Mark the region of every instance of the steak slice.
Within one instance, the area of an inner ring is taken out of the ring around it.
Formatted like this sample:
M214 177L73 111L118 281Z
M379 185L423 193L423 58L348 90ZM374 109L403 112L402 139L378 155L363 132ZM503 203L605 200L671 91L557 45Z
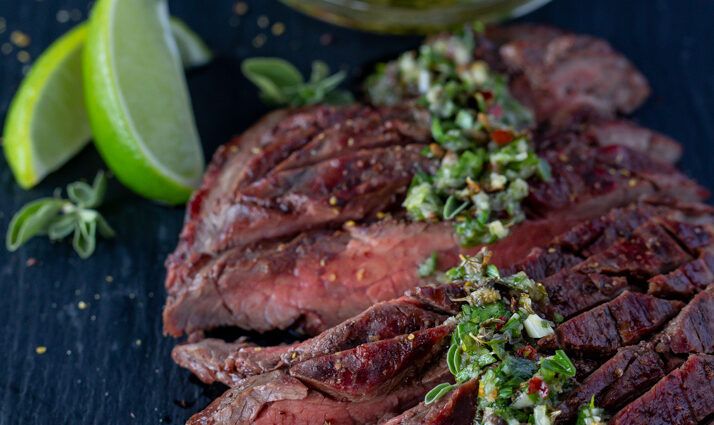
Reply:
M668 424L696 424L714 412L714 356L703 354L691 355L683 365L663 378L646 393L628 405L612 418L611 424L615 425L622 424L634 425L641 424L645 425Z
M580 356L602 357L614 354L618 348L635 343L643 337L653 332L678 312L684 304L680 302L660 299L647 295L626 291L615 299L586 312L574 317L558 326L555 331L555 338L544 338L539 341L539 346L546 347L554 343L568 352Z
M651 91L645 79L625 57L614 51L608 43L594 37L570 34L536 26L517 26L499 30L501 38L508 40L499 48L500 57L512 75L511 90L518 99L533 109L539 122L547 122L553 126L567 126L583 120L602 117L612 117L619 113L630 113L643 103ZM533 38L534 31L540 35Z
M394 391L362 402L351 402L335 400L307 387L299 380L288 375L283 371L276 371L250 378L239 386L230 389L201 412L189 419L186 425L238 425L247 424L284 425L311 425L328 423L332 425L354 425L378 423L400 413L421 401L426 393L437 384L453 379L448 369L440 361L422 373L419 378L406 382Z
M690 262L684 264L670 273L656 276L648 280L649 287L648 293L655 296L664 297L691 297L699 291L714 283L714 255L706 251L698 258Z
M267 347L257 347L242 342L228 343L214 339L206 339L198 342L178 345L172 352L172 357L177 364L190 370L206 383L220 381L228 385L232 385L246 377L268 372L315 358L353 349L363 344L387 339L439 325L448 317L441 312L433 311L420 303L428 297L422 294L418 299L406 296L393 300L376 304L358 315L308 340L287 346ZM436 294L433 299L439 300L445 295L437 288L423 288ZM445 285L451 294L459 293L450 285Z
M433 252L437 253L440 270L458 263L458 253L475 253L479 246L467 251L461 248L450 223L417 223L386 219L376 222L344 227L341 231L323 230L305 233L285 242L264 242L248 248L231 248L214 257L201 257L200 261L173 266L170 259L166 285L169 293L164 314L165 331L175 336L226 325L261 331L292 328L312 335L357 314L376 302L393 298L425 282L416 275L416 267ZM703 196L702 190L672 169L633 152L607 148L575 148L546 156L553 168L553 179L548 182L533 182L531 192L524 205L530 218L511 229L511 235L492 245L493 262L500 266L512 264L522 258L535 246L545 246L551 238L584 219L595 217L616 206L623 206L645 195L678 193L687 198ZM666 180L665 175L674 182L662 187L652 181ZM651 177L663 173L662 179Z
M299 379L308 385L338 400L361 401L373 398L388 393L404 381L411 378L427 364L439 359L449 341L455 324L451 323L411 333L386 340L363 344L354 349L318 357L298 363L290 367L289 374Z
M647 128L639 126L629 121L621 120L605 120L586 123L569 131L552 130L537 139L536 151L543 152L575 144L581 145L604 146L621 145L633 150L644 154L655 161L674 164L680 159L682 152L682 145L668 137Z
M386 422L384 425L471 425L476 414L477 404L477 395L479 387L479 380L474 379L461 384L458 388L454 389L440 399L430 405L426 405L422 402L398 416Z
M714 285L700 293L685 306L677 317L670 322L663 333L661 343L665 344L672 352L677 354L698 353L714 353Z
M591 397L595 397L596 405L611 411L620 407L639 395L665 375L663 363L651 345L647 343L641 343L636 346L630 346L622 348L611 358L590 375L559 404L556 409L562 412L557 418L556 423L562 424L571 423L582 407L590 402Z

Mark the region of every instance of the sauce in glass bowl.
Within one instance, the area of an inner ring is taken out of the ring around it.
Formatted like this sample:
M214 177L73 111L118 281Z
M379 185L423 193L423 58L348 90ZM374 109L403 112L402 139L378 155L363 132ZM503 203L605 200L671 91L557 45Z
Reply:
M485 23L498 21L523 15L549 2L551 0L281 0L286 4L320 19L343 26L378 32L403 33L425 33L439 31L469 21L479 21Z

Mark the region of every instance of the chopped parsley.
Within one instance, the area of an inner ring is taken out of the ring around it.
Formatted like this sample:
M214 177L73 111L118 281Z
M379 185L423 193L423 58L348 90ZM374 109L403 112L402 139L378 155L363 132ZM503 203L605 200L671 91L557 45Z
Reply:
M437 263L437 256L436 252L432 252L430 256L425 259L424 262L419 265L417 271L418 275L422 278L427 277L431 275L435 272Z
M553 408L558 405L560 395L570 390L577 370L564 351L558 350L552 356L542 356L533 348L538 339L553 333L553 323L542 318L533 310L532 303L547 301L547 295L543 286L521 272L511 276L503 277L494 265L489 264L490 252L483 249L476 256L462 258L462 264L446 272L445 276L453 282L463 283L467 295L458 301L463 301L462 311L455 317L456 325L451 337L451 344L447 354L447 365L455 378L456 384L443 383L433 388L425 397L425 404L432 403L463 383L475 379L479 381L477 416L473 423L485 423L488 418L498 417L510 424L533 423L540 425L551 425L557 413Z
M543 179L549 179L550 171L547 163L536 155L530 143L528 128L533 126L533 114L511 96L505 76L490 69L487 63L476 59L473 54L477 40L475 28L466 28L460 32L447 37L436 37L421 46L418 52L407 52L393 62L381 65L367 83L369 99L375 104L391 104L411 98L429 110L431 118L431 134L435 142L423 150L424 155L440 159L440 166L435 175L419 174L414 177L403 205L412 219L418 221L454 220L455 228L463 246L492 243L508 235L510 226L524 219L521 203L529 191L527 179L535 175Z
M580 410L576 423L576 425L606 425L609 418L604 409L595 406L594 397L593 395L589 404L585 406Z

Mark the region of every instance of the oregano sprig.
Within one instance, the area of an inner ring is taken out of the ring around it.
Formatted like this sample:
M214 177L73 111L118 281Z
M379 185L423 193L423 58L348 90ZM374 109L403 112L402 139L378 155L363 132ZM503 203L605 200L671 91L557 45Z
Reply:
M348 91L336 89L346 76L346 71L341 71L331 75L329 68L323 61L313 61L310 78L306 81L298 69L290 63L280 58L269 58L258 57L246 59L242 62L241 69L246 78L255 84L260 89L260 98L266 103L273 106L303 106L321 103L330 104L346 104L354 101L353 96Z
M47 235L51 241L58 241L72 235L73 248L81 258L85 259L92 255L96 246L96 233L106 238L112 238L116 233L96 209L103 200L107 183L104 173L100 171L95 178L91 186L85 182L78 182L70 183L66 188L68 199L59 198L59 193L53 198L41 198L26 205L13 216L6 235L6 246L9 251L15 251L34 236Z

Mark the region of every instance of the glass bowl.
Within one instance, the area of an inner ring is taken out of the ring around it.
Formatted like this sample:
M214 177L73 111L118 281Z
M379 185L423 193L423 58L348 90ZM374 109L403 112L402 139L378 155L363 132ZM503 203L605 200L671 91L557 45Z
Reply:
M281 0L285 3L314 17L339 25L371 31L395 33L425 33L439 31L468 21L493 22L523 15L549 2L551 0Z

